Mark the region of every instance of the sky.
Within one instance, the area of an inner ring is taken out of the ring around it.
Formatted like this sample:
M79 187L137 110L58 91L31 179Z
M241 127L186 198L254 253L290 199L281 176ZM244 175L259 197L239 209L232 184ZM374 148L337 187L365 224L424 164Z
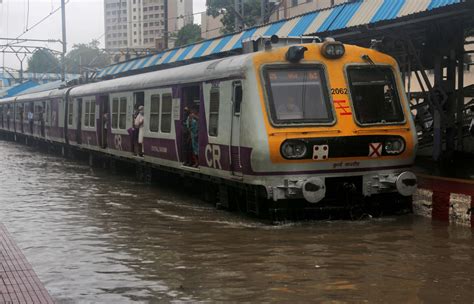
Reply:
M58 40L62 39L61 28L61 15L60 10L49 17L39 25L31 29L33 25L45 17L51 14L51 12L60 7L61 0L0 0L0 38L15 38L21 35L21 38L38 39L49 39ZM103 0L70 0L66 5L67 42L68 50L70 50L74 44L83 43L88 43L93 39L98 39L101 43L100 47L104 48L104 31ZM14 54L4 54L0 53L0 66L3 66L18 69L20 65L19 61ZM29 43L36 46L47 47L59 51L63 50L61 44L57 43L51 43L41 42L39 43ZM193 10L195 13L205 11L205 0L193 0ZM200 15L195 15L195 23L200 23ZM0 45L4 45L6 41L0 39ZM27 59L25 59L25 68Z

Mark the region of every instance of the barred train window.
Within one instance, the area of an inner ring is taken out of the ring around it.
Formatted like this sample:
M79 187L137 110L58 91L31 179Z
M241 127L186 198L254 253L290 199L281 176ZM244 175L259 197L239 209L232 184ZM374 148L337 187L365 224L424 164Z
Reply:
M85 105L84 122L84 126L89 127L95 127L95 103L92 99L91 101L85 101Z
M91 127L95 127L95 101L93 100L91 100L90 103L89 121L89 126Z
M117 98L113 98L112 103L112 116L111 125L112 129L117 129L118 125L118 119L119 103L119 99Z
M159 122L160 116L159 118L160 112L160 96L161 95L157 94L151 96L150 118L150 124L149 124L151 133L152 132L158 132L159 128Z
M85 105L84 116L85 117L84 122L84 126L88 127L89 125L89 105L90 105L89 101L85 101Z
M163 94L162 97L162 101L161 132L164 133L170 133L171 131L171 126L172 106L172 98L171 94Z
M127 98L125 97L121 97L120 100L119 125L119 129L126 129L126 116Z
M219 101L220 97L218 88L213 88L210 93L209 122L209 136L218 136L218 131L219 111Z
M73 113L74 109L73 106L73 102L74 101L70 100L68 102L68 125L71 126L73 125Z

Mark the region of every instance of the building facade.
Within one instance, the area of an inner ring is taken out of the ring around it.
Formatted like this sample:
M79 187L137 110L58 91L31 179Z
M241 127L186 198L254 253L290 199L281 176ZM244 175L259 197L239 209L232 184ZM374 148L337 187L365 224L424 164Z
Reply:
M270 18L270 22L276 21L289 18L303 14L308 12L326 8L343 3L350 1L348 0L280 0L277 7L273 13Z
M208 16L206 12L202 12L204 13L201 13L201 37L204 39L211 39L222 35L221 29L223 28L223 25L221 21L222 17L223 16L219 16L215 17L209 15Z
M164 44L166 32L170 37L185 25L193 22L192 9L193 11L192 0L104 0L105 46L107 50L114 51L119 51L125 49L155 49L159 44L161 48L167 48ZM167 47L171 47L174 45L170 42ZM167 26L164 24L168 19Z

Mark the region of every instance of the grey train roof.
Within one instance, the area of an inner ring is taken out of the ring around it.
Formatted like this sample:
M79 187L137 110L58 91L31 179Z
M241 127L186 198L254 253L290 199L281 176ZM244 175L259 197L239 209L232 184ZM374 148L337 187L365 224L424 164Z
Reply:
M245 54L221 59L212 60L185 66L177 67L165 70L157 71L126 77L103 81L74 87L70 92L70 96L84 96L97 94L105 92L135 91L160 86L175 84L198 82L210 79L212 74L212 79L219 79L233 77L241 77L244 73L244 66L247 61L253 54Z

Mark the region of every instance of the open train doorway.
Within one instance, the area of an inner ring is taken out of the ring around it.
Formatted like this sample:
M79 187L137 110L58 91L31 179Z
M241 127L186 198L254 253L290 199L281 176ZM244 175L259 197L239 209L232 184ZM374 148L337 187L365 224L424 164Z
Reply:
M184 166L195 167L199 167L199 125L201 97L201 85L190 85L182 88L181 97L181 107L182 111L181 116L181 122L182 130L181 134L177 134L180 138L181 145L180 158Z

